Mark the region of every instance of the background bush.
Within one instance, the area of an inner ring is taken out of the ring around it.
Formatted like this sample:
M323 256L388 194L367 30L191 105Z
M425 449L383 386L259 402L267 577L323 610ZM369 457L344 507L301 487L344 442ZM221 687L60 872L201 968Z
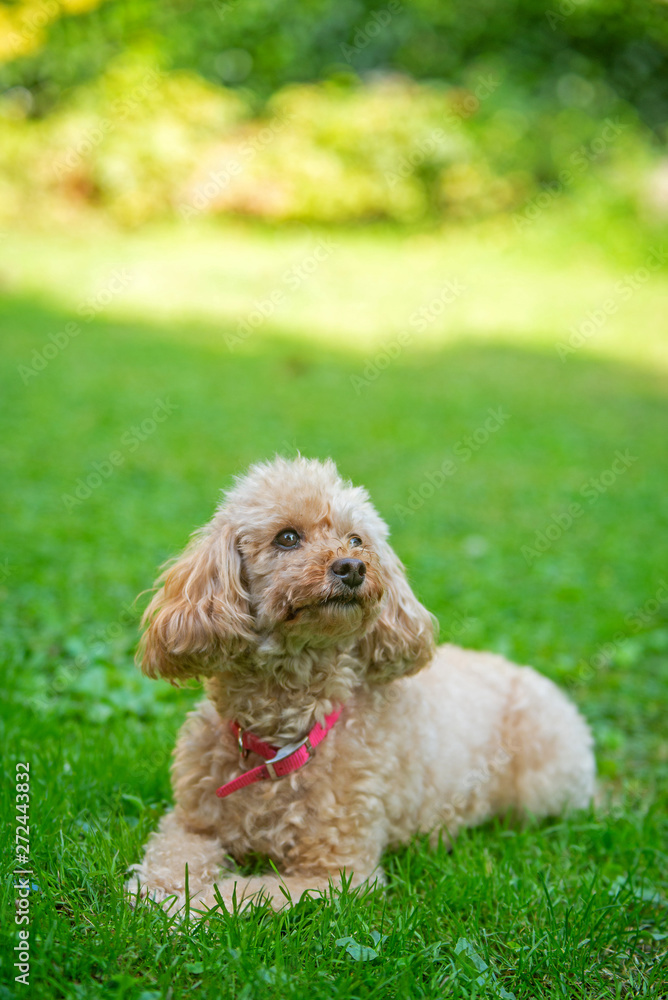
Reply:
M473 219L517 210L544 190L589 188L589 195L630 213L649 202L651 215L668 196L654 197L668 106L668 19L664 3L558 0L550 7L532 0L478 1L466 5L418 0L410 4L317 0L299 5L263 0L224 0L194 5L116 0L23 0L0 8L0 221L31 215L62 220L83 209L101 210L120 224L131 226L170 215L243 214L267 219L342 223L383 219L408 224Z
M249 93L215 85L188 71L162 72L154 62L125 56L110 64L101 76L72 90L44 117L25 115L24 91L10 91L1 102L0 133L0 219L66 219L80 211L104 211L120 224L132 226L173 214L183 218L230 213L270 219L339 223L384 219L399 223L468 219L517 210L545 187L604 186L611 200L621 200L631 210L642 199L653 155L647 130L633 109L618 101L606 117L578 106L530 116L497 74L481 72L469 88L420 83L396 75L362 83L335 81L285 86L258 110Z

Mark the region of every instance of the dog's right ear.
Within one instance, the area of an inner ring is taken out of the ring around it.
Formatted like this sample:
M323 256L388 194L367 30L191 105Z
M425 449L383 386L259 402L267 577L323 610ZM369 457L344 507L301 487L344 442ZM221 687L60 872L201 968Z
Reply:
M242 577L242 561L231 526L214 521L195 534L184 552L156 581L160 588L153 597L142 618L143 635L136 655L144 673L151 677L161 676L173 681L197 675L209 675L216 671L216 662L239 653L252 639L253 620L250 614L248 596Z

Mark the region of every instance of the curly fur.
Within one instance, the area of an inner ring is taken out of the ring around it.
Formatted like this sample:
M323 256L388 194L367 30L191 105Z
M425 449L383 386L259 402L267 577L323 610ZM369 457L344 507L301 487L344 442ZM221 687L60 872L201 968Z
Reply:
M363 489L341 480L333 463L297 458L254 465L227 494L211 520L158 580L159 588L145 612L139 655L145 673L173 681L203 676L207 697L189 716L178 738L172 769L175 806L152 836L127 890L180 911L186 903L186 884L192 908L246 905L266 896L278 908L309 890L325 890L345 872L354 884L384 881L380 863L382 852L419 832L456 834L457 829L511 809L541 816L585 806L592 796L595 770L590 732L574 706L544 677L492 654L434 645L434 620L412 593L403 568L387 542L388 530ZM300 738L340 704L344 712L308 766L280 780L252 785L220 801L214 789L261 761L253 755L244 762L231 732L230 719L277 747ZM342 555L362 559L367 575L353 596L329 568ZM282 876L247 877L233 874L232 865L258 853L274 862ZM302 537L298 548L278 549L273 540L284 529L294 529Z

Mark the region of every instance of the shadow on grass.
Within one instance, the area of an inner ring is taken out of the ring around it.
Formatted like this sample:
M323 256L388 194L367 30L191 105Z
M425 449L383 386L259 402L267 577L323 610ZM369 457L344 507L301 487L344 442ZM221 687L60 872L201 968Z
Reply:
M487 637L478 622L485 604L502 613L492 626L497 636L519 621L545 620L556 603L568 605L569 645L592 633L604 641L622 616L653 596L668 547L663 475L668 404L665 380L656 374L578 355L562 363L555 353L487 343L454 343L432 351L405 350L380 371L377 351L373 379L368 360L345 351L257 333L235 353L224 348L223 331L179 325L166 330L133 323L91 322L24 385L18 366L28 366L72 317L33 302L13 300L2 305L6 439L14 452L7 480L12 529L33 537L47 524L58 545L93 547L104 557L97 568L104 583L107 564L118 587L118 563L108 548L112 539L132 595L149 583L155 565L183 544L189 530L209 517L219 489L250 462L279 453L334 457L343 474L365 484L388 523L421 595L440 615L447 635L469 630L474 645Z

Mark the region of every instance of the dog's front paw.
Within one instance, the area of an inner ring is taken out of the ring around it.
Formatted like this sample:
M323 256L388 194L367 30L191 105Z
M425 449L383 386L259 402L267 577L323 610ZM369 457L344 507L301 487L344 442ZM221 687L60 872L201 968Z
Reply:
M176 903L185 899L185 893L159 885L151 885L147 882L142 880L138 873L132 876L125 884L125 894L132 906L141 901L150 901L161 906L168 912L174 908ZM135 872L141 867L135 866Z
M189 916L193 919L199 919L207 915L210 911L224 909L232 913L235 908L235 882L228 883L224 881L216 885L210 885L188 893L182 887L176 888L149 882L142 878L141 865L136 865L130 870L134 873L125 885L125 894L132 906L141 901L159 906L171 916L176 916L179 921ZM245 909L252 901L248 899L241 900L240 893L236 909Z

